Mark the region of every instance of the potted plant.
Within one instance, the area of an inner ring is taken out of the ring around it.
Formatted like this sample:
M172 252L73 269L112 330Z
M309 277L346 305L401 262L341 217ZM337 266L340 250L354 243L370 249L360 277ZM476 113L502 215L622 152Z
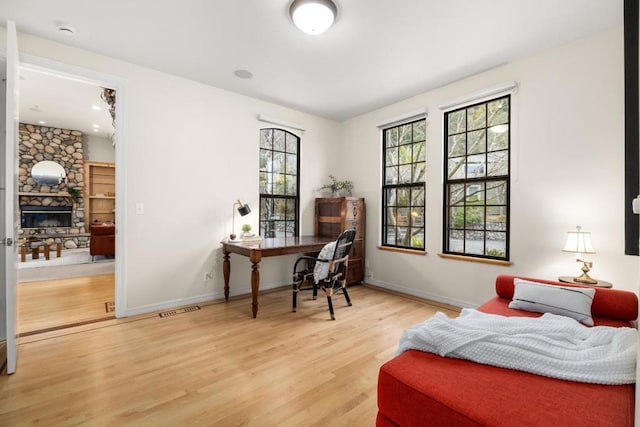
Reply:
M68 191L70 197L74 203L77 203L81 193L80 189L73 187L75 188L69 188Z
M329 175L330 180L331 182L322 186L320 190L330 190L333 196L352 196L353 185L352 181L348 180L339 180L333 175Z
M241 228L242 230L242 237L247 237L251 236L250 232L252 228L250 224L243 224Z

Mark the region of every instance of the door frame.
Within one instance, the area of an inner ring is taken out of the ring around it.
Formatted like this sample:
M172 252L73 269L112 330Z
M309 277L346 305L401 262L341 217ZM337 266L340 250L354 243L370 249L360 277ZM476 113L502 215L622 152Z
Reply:
M126 263L127 233L126 214L127 210L125 178L126 174L125 150L127 142L125 129L126 125L125 114L127 80L120 77L28 54L19 53L20 63L20 68L44 73L55 76L74 80L93 85L115 89L117 94L116 99L115 159L116 169L116 204L115 221L116 225L115 285L115 318L127 317L127 302ZM6 58L6 50L0 49L0 58Z
M17 185L17 144L19 89L19 55L17 43L17 30L14 22L7 20L6 41L6 49L4 57L6 73L6 82L3 102L4 128L3 145L0 149L2 153L1 158L5 168L0 179L4 189L2 193L2 235L6 241L2 243L0 249L2 268L0 268L4 282L3 292L5 296L1 314L5 317L3 336L6 341L6 355L5 364L0 367L0 371L6 368L6 374L14 374L17 368L18 349L17 324L18 320L17 311L17 253L10 239L16 240L18 216L16 212L18 202Z

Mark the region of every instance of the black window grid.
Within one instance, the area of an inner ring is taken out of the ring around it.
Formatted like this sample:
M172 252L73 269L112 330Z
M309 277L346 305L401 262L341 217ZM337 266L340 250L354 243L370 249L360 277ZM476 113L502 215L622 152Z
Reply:
M509 260L510 236L510 173L511 169L510 158L511 134L511 99L510 94L464 107L445 113L444 118L444 126L446 130L444 137L444 149L446 154L444 158L443 225L443 253L482 258L501 260ZM506 122L507 128L507 147L490 151L488 144L489 128L498 124L490 125L485 121L484 126L468 130L468 110L472 108L491 103L502 99L506 100L508 107L508 113ZM490 154L502 153L506 154L506 173L490 175L488 170L484 170L484 177L469 177L468 162L464 161L460 163L465 167L464 178L449 178L449 161L453 158L468 159L470 155L477 156L484 155L483 164L488 168ZM484 142L485 150L481 153L469 153L468 138L465 138L465 152L463 156L449 156L449 137L464 135L480 130L484 131ZM452 204L451 189L456 185L468 188L475 185L484 189L482 199L486 201L480 204L468 203L466 190L461 199L462 203ZM504 203L486 203L487 184L504 180L505 188L505 194ZM487 242L489 233L504 234L505 241L504 254L487 253ZM456 113L462 110L466 110L465 121L465 130L457 133L449 133L449 126L448 119L450 114ZM504 230L487 227L489 223L487 215L489 208L498 209L505 216ZM470 252L467 237L468 233L482 234L482 254ZM468 226L467 211L474 208L482 208L482 226ZM462 233L462 250L453 250L450 246L450 237L452 232ZM452 216L452 208L462 208L463 215L462 226L456 226Z
M292 133L281 129L273 128L261 129L260 164L260 194L259 225L260 235L264 237L287 237L299 235L299 220L300 138ZM282 164L283 168L275 170L263 166L263 158L268 158L272 160L278 155L283 156ZM276 144L274 135L278 135L280 144ZM290 163L290 156L295 156L293 163ZM283 179L282 183L278 182L278 178Z
M417 120L389 128L383 130L383 180L382 211L383 215L382 228L382 245L392 247L416 250L425 250L425 180L424 175L426 171L426 119ZM402 141L398 135L396 144L391 145L387 139L390 132L399 132L401 127L411 126L411 134ZM411 179L407 182L400 182L400 168L407 168L410 172ZM390 164L387 153L395 151L397 161ZM417 125L422 127L422 132L416 134ZM410 155L402 155L402 150L410 151ZM423 153L417 153L416 148L422 149ZM402 162L403 158L410 160Z

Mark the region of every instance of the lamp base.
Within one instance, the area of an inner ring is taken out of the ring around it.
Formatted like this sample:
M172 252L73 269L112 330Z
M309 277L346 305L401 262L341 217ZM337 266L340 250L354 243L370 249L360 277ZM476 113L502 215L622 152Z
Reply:
M589 270L592 266L592 262L587 262L580 259L575 260L578 262L582 262L584 264L583 265L581 269L583 273L579 276L574 278L574 282L587 284L591 285L596 284L599 282L588 275Z
M593 285L598 283L598 281L592 278L588 275L588 274L584 273L578 277L573 277L573 281L577 283L581 283Z

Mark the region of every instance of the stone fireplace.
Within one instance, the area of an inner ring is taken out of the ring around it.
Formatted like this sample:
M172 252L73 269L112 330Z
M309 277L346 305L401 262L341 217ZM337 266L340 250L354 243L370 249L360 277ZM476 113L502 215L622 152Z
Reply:
M62 242L66 248L85 246L88 239L84 219L84 179L83 175L84 157L83 133L79 131L20 123L18 138L18 192L21 215L21 236L26 238L36 236L47 239L50 243ZM66 179L57 185L38 185L31 176L31 170L34 165L42 160L50 160L62 166L66 173Z

